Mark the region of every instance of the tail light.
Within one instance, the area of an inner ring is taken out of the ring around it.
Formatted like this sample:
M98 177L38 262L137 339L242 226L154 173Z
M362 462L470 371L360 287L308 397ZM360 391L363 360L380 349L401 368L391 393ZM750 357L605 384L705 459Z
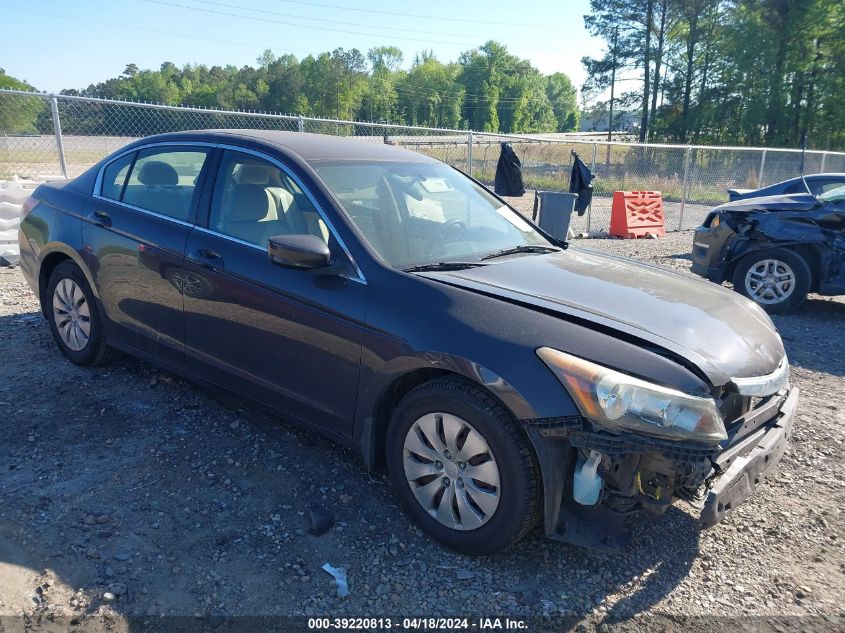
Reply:
M28 216L31 211L37 206L38 200L33 196L29 196L24 202L22 206L22 218Z

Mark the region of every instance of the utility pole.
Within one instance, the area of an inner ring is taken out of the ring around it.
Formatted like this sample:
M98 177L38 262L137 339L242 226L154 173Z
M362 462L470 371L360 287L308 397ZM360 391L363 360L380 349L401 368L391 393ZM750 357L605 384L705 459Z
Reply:
M617 65L617 53L618 27L613 28L615 29L611 46L612 60L611 89L609 108L609 113L608 134L607 139L609 143L612 139L614 101L615 91L615 80Z

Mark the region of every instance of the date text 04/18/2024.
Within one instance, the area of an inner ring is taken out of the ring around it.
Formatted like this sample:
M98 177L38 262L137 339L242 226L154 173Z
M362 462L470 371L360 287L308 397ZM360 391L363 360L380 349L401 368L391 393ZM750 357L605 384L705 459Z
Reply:
M398 619L377 617L323 618L317 617L308 619L308 628L316 630L354 630L358 629L369 630L477 630L481 631L492 630L525 630L529 627L523 619L505 617L455 618L418 617Z

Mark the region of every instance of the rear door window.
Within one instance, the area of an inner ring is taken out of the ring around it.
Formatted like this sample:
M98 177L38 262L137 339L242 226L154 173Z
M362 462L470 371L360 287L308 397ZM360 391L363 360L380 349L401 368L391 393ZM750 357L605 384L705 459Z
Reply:
M200 174L208 156L208 150L197 148L152 148L139 151L135 162L125 186L121 200L127 204L182 221L188 221Z

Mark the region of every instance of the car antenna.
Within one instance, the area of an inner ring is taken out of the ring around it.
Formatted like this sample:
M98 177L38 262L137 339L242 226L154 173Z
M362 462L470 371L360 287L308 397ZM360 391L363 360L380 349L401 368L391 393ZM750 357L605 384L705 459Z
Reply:
M802 132L801 144L802 148L801 157L801 165L800 169L801 177L803 183L806 190L809 195L813 195L807 183L805 176L805 158L806 148L807 142L806 131Z

